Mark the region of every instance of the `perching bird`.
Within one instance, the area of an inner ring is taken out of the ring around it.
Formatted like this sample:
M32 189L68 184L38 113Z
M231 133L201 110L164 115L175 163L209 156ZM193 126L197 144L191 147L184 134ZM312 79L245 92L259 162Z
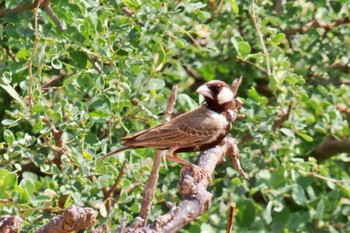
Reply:
M177 152L188 152L201 151L217 146L227 135L231 128L231 123L235 120L238 115L238 111L243 103L235 96L242 80L241 78L234 81L231 87L224 82L216 80L207 82L198 88L197 92L205 97L206 104L193 111L182 114L166 122L140 132L134 135L121 138L123 147L109 153L101 158L101 160L111 155L128 149L137 148L153 147L162 150L168 150L166 154L167 159L178 162L193 170L195 177L206 175L210 181L210 175L203 169L187 161L177 157Z

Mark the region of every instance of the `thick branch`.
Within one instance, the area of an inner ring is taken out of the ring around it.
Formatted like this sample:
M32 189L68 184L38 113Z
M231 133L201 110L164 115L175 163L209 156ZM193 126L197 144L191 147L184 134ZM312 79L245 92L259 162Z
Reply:
M96 223L96 214L92 208L87 208L79 207L71 205L61 214L56 216L47 224L35 232L38 233L63 233L76 231L75 232L85 228L89 228Z
M0 232L13 233L19 233L21 230L23 226L23 219L19 218L21 217L13 216L1 216L0 219Z
M169 233L176 232L208 210L211 203L212 194L206 190L209 183L208 179L203 179L197 184L191 173L190 175L185 173L181 178L179 186L182 202L177 206L170 204L167 205L171 208L168 214L158 217L153 224L142 227L132 227L125 229L125 232L130 233L156 233ZM223 160L223 156L227 153L231 156L238 158L239 151L235 141L232 137L227 137L220 145L200 153L200 156L198 166L206 169L209 174L213 173L216 166Z
M337 154L342 153L350 153L350 141L346 139L344 139L338 140L331 136L329 136L322 142L311 152L310 156L314 157L316 158L318 162L320 162L324 161Z
M304 33L311 29L312 28L323 28L326 30L328 30L341 25L346 24L350 22L350 16L347 16L347 17L339 19L329 22L325 22L321 20L315 19L314 19L302 26L297 28L293 28L284 30L284 34L285 33L287 37L292 36L299 33Z

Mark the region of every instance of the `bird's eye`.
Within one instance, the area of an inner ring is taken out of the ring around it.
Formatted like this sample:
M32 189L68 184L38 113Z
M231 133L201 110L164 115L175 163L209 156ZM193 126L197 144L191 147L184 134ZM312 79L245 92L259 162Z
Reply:
M215 93L219 93L222 89L223 87L220 85L216 85L215 87L214 85L213 92Z

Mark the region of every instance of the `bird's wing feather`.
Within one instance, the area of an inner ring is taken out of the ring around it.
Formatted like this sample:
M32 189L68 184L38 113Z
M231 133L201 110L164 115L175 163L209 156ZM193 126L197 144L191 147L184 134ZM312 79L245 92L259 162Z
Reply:
M172 119L171 121L143 131L133 136L123 138L125 146L144 147L166 148L175 147L188 147L206 142L216 138L221 129L228 125L224 122L222 124L218 123L214 124L213 121L215 117L220 117L220 114L211 114L206 107L202 107L190 112L186 113Z

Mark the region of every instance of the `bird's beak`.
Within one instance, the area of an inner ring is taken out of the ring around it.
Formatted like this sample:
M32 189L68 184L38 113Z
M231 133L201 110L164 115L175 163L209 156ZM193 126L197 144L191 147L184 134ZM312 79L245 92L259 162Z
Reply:
M195 91L198 93L204 96L205 97L207 97L211 99L215 99L214 98L211 91L210 90L206 84L205 84L201 86Z

